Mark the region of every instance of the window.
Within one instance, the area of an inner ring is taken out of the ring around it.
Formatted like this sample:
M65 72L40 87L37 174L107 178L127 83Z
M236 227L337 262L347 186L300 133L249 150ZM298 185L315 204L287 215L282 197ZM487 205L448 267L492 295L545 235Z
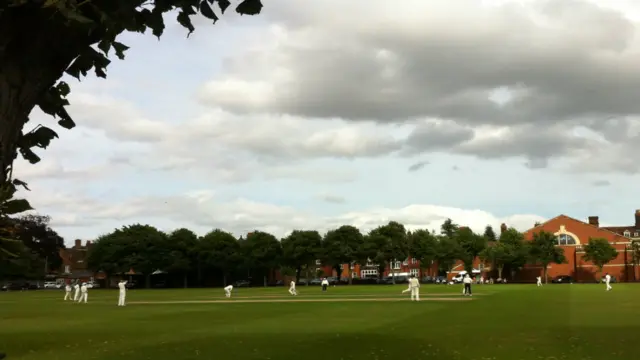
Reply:
M411 269L410 271L410 275L419 276L419 269Z
M577 243L576 239L572 236L567 234L561 234L557 236L558 244L559 245L576 245Z
M625 230L623 234L624 236L625 237L630 238L631 235L629 231L627 230Z
M70 272L70 267L69 265L65 265L64 269L64 273L69 274Z
M418 261L414 258L411 258L411 264L416 264L417 262Z
M408 258L403 261L403 265L406 265L404 266L408 265L409 261L408 262Z
M358 276L357 272L353 272L352 274L352 278L357 278Z
M316 263L315 261L316 265L321 265L321 260L317 259L319 260L316 260Z
M393 266L394 270L401 269L401 262L399 261L395 261L393 264Z
M638 232L634 232L634 237L637 237L635 238L640 237L640 233Z
M362 270L361 273L361 278L370 277L376 277L378 276L378 272L377 270L369 269L367 270Z
M355 267L355 263L351 263L350 266L350 270L353 270Z

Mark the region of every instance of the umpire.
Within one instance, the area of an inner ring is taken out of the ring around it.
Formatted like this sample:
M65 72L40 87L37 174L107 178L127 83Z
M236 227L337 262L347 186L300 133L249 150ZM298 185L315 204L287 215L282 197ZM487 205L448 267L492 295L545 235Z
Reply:
M464 286L464 290L463 294L466 296L472 296L472 292L471 288L472 280L468 273L466 274L463 280Z

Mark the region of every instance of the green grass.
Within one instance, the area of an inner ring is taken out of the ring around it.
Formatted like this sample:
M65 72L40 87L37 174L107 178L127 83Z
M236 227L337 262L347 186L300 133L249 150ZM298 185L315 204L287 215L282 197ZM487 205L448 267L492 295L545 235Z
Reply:
M549 285L540 289L530 285L494 285L476 286L473 301L425 301L432 297L460 298L461 286L424 285L421 290L423 302L413 303L408 301L348 302L339 299L399 297L404 286L347 286L330 288L328 294L320 294L319 288L299 287L300 299L332 298L332 302L304 302L172 304L134 304L138 301L224 300L222 289L166 290L133 290L128 293L128 307L116 307L118 290L90 290L88 304L64 303L62 291L44 291L0 293L0 351L8 352L8 359L36 360L117 359L127 360L200 359L230 358L234 360L343 359L398 359L406 355L416 359L589 359L594 360L633 359L638 342L640 317L640 285L616 284L612 292L605 292L602 285ZM285 288L235 289L233 298L289 299Z

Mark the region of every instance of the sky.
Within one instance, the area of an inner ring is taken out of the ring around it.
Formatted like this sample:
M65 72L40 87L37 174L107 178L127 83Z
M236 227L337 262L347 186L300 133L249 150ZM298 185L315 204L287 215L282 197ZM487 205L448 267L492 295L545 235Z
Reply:
M22 193L40 214L51 216L51 226L70 244L76 239L92 240L119 227L136 223L151 224L167 232L184 226L202 234L218 227L239 236L258 229L282 237L293 229L315 229L322 232L348 223L365 231L395 219L410 228L436 229L447 218L478 231L503 223L524 231L536 222L564 214L583 220L590 215L600 216L601 225L624 225L633 222L635 209L640 209L638 194L640 137L640 3L634 0L501 1L453 0L404 0L402 7L383 0L270 0L257 17L239 16L229 11L215 26L203 18L195 19L197 30L188 38L171 13L166 17L167 29L160 41L151 35L123 34L119 40L131 47L124 62L114 57L106 80L89 77L80 82L71 78L70 112L79 126L69 131L58 127L53 119L34 109L26 130L41 124L51 126L61 137L39 154L43 160L34 166L19 159L14 175L29 183L31 191Z

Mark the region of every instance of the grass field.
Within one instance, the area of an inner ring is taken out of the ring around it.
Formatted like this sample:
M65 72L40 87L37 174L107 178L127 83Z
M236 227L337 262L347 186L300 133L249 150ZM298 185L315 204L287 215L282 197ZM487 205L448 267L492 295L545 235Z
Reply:
M234 360L263 359L279 360L298 359L308 360L397 359L407 356L413 359L589 359L593 360L632 359L640 342L640 284L616 284L612 292L605 292L602 285L550 285L540 288L530 285L487 285L474 287L474 298L462 302L461 286L422 285L420 302L411 302L400 293L406 286L352 286L332 287L325 295L316 287L299 287L299 296L293 299L284 288L236 289L231 300L226 302L222 289L165 290L132 290L127 294L128 307L116 307L118 290L90 290L88 304L64 303L61 290L0 293L0 351L8 352L8 359L34 360L119 359L125 360L204 359L230 358Z

